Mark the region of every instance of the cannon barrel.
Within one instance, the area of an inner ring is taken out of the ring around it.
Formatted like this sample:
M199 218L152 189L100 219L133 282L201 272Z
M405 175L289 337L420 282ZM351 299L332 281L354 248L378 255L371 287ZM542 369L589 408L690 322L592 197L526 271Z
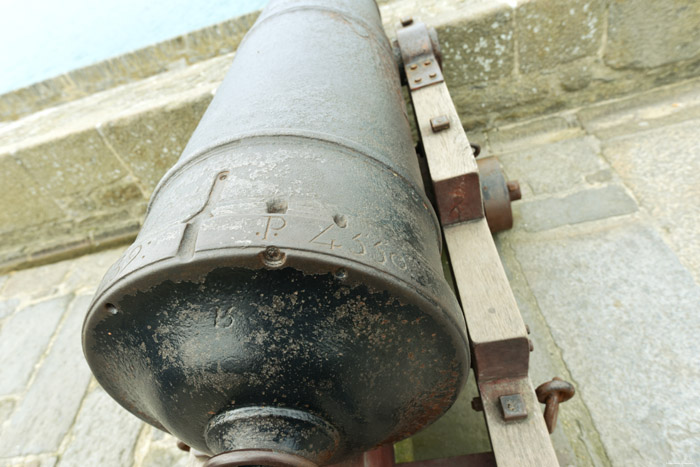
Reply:
M198 450L213 455L228 452L274 452L317 465L333 463L373 447L405 438L435 420L451 406L466 380L469 358L464 317L442 273L440 226L422 185L395 59L373 0L272 0L242 42L230 70L176 165L169 170L154 191L142 229L135 241L107 272L90 306L83 328L83 349L89 364L101 386L126 409Z

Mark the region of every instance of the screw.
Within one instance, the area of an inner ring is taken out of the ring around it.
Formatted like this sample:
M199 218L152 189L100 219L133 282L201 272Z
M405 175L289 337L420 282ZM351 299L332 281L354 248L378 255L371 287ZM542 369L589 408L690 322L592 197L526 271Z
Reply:
M413 18L409 16L407 16L400 19L401 25L404 27L406 27L412 24L413 22Z
M261 259L264 264L268 267L274 268L282 266L285 262L286 258L286 254L284 253L278 248L274 246L268 246L261 254Z
M507 182L507 188L509 193L509 197L511 201L520 200L522 196L518 180L512 180Z
M544 383L536 388L536 393L538 401L545 404L544 418L550 435L556 426L559 404L567 401L573 397L575 393L575 388L569 383L558 377L554 377L551 381Z
M265 251L264 254L266 259L270 261L278 261L283 258L283 254L279 249L279 248L272 246L268 246Z

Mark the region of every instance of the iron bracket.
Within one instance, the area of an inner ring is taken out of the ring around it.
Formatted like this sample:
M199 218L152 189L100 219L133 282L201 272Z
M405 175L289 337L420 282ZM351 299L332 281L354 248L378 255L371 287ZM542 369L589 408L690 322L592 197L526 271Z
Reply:
M436 46L428 28L424 23L411 21L402 21L401 27L397 28L397 39L400 50L408 85L411 91L443 82L444 78L439 64L439 55L436 51Z

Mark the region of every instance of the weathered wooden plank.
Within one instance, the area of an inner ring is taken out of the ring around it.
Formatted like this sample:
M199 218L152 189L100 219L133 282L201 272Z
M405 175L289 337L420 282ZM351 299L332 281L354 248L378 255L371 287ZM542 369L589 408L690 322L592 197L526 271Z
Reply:
M536 398L533 388L528 378L520 378L513 380L498 382L488 382L479 386L485 416L493 449L498 467L536 467L555 466L559 465L545 424L540 405ZM505 422L502 415L499 398L504 395L521 394L529 416L525 420Z
M414 109L421 109L416 114L418 128L420 132L425 153L430 155L429 168L434 187L438 211L442 224L446 225L483 217L483 207L478 175L478 168L469 143L463 129L458 115L444 82L411 91ZM448 128L435 131L432 120L437 118L450 123Z
M483 216L468 222L445 222L446 214L437 201L447 246L472 345L474 366L495 458L499 467L532 466L556 466L558 463L540 408L528 377L529 347L527 332L503 268L486 220ZM431 176L439 200L438 190L446 188L445 181L463 177L475 177L478 193L469 193L482 203L481 194L478 184L478 169L446 86L442 83L410 91ZM521 395L527 411L527 417L521 420L505 422L499 397L514 394ZM450 129L435 132L429 123L431 119L444 114L450 121Z
M421 109L416 112L418 128L420 132L425 153L431 155L430 166L430 171L433 182L437 182L470 173L478 173L478 168L466 135L461 125L461 121L444 82L413 91L411 95L415 109ZM433 133L430 119L444 115L450 123L450 128Z
M477 220L445 227L444 233L474 353L476 376L481 380L527 376L529 353L529 346L526 329L499 257L485 218Z

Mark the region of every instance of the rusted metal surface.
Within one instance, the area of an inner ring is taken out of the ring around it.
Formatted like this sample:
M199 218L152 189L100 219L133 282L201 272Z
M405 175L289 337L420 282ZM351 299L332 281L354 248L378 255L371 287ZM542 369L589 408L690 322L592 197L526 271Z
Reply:
M536 388L536 392L537 398L539 402L545 404L544 416L547 427L550 434L554 431L557 421L559 404L567 401L575 395L575 387L570 383L565 381L558 377L554 377L551 381L544 383Z
M491 232L495 233L512 228L513 224L513 219L511 205L511 201L521 198L518 181L506 181L505 177L497 157L487 157L476 160L479 167L479 172L485 215Z
M456 177L438 181L434 183L434 189L437 207L442 225L446 226L483 217L484 215L484 208L481 202L480 183L479 184L480 175L477 173L469 173Z
M90 307L83 330L83 351L97 379L109 394L138 417L173 434L195 450L212 456L235 449L268 449L303 457L313 463L335 463L381 444L400 440L429 424L450 407L465 382L469 360L466 332L459 304L444 279L440 262L441 236L438 220L424 193L400 87L399 74L375 4L372 0L273 0L242 42L229 72L179 160L155 189L140 236L105 276Z
M407 84L412 91L444 81L440 64L437 42L425 23L412 21L407 24L401 23L403 27L397 29L397 40L400 48Z
M223 453L211 458L205 463L204 467L227 467L250 466L289 467L318 467L318 465L302 457L287 453L268 450L243 450L227 452Z
M481 152L481 146L478 144L474 143L470 143L470 147L472 148L473 157L475 158L479 156Z
M341 463L333 465L332 467L393 467L395 464L393 445L387 444L361 454L352 459L347 460Z
M522 396L519 394L508 395L500 396L499 399L503 415L503 419L507 422L524 419L527 418L528 414Z
M399 464L395 464L393 446L386 445L363 454L354 459L332 466L333 467L392 467L399 465L402 467L496 467L495 457L492 452L477 453L447 458L434 459L408 462Z
M448 129L450 126L450 122L448 117L444 115L440 115L431 119L430 121L433 132L437 132Z
M519 183L517 180L511 180L507 182L507 188L509 196L510 201L521 200L522 196Z
M403 467L496 467L497 465L493 452L486 452L447 458L435 459L399 464Z

